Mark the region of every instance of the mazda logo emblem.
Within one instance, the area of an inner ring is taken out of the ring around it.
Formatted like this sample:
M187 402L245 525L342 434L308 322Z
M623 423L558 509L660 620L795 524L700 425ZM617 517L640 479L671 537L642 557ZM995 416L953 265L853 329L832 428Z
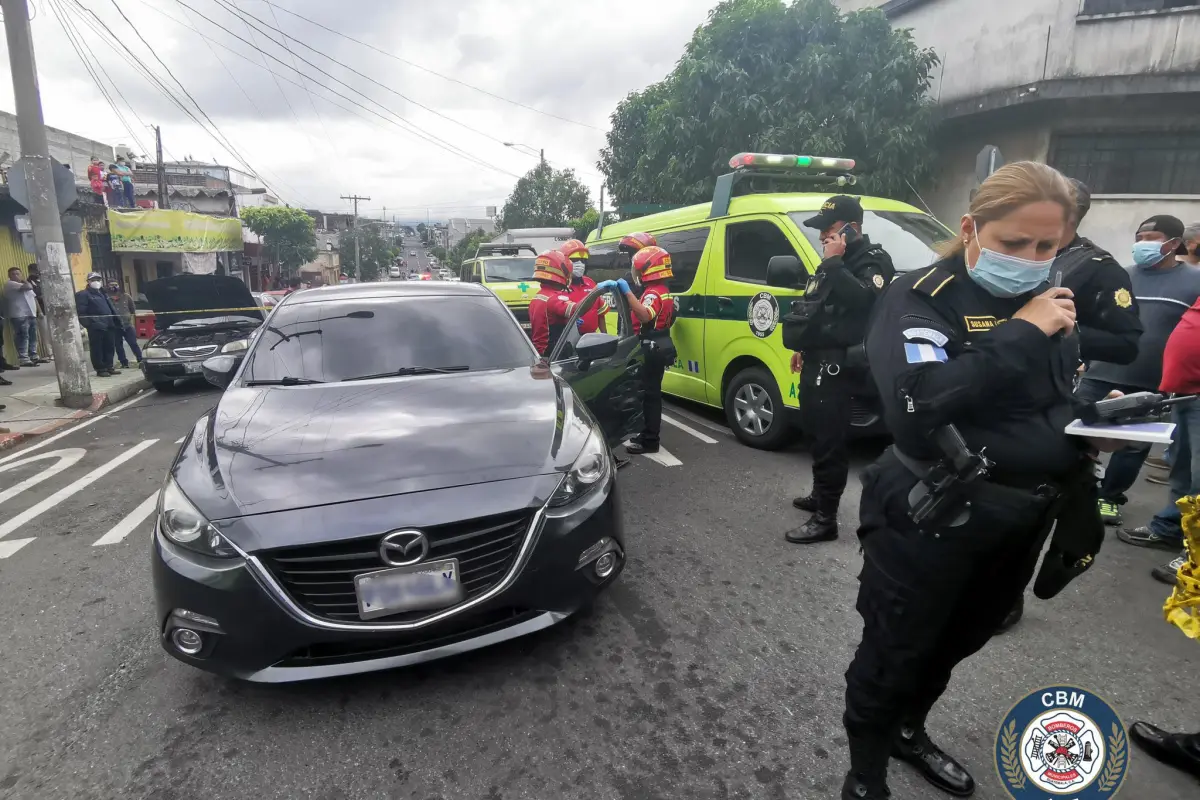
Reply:
M379 550L380 556L384 563L393 566L407 566L419 563L426 558L429 552L429 542L424 533L418 530L401 530L387 534L381 541Z

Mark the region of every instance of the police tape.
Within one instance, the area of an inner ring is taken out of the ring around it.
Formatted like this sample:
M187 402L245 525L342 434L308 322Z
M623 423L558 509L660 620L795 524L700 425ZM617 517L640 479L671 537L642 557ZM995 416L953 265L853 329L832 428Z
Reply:
M150 314L155 315L159 313L168 314L184 314L188 315L256 311L269 312L273 306L253 306L249 307L218 308L204 309L191 309L178 311L160 312L140 310L129 315L133 316ZM106 318L114 316L121 316L120 312L115 314L89 315L78 315L78 319L99 318Z

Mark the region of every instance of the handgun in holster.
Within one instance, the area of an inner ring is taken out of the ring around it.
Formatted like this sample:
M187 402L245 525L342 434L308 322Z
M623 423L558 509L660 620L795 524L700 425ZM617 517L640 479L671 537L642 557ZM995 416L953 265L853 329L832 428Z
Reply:
M933 437L944 457L922 474L914 469L920 480L909 494L909 518L915 525L931 528L956 526L965 522L969 514L969 505L966 495L967 488L975 482L986 478L993 465L982 452L976 453L970 451L957 428L952 423L934 430ZM909 459L896 451L901 460L907 464Z

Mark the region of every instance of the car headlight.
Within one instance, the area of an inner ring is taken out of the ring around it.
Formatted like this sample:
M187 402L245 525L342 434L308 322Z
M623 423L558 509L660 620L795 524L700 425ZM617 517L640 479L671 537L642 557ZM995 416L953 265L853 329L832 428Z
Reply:
M575 502L603 483L612 468L612 459L611 454L603 438L597 430L593 429L580 454L565 476L549 502L549 507L559 507Z
M220 353L233 353L247 350L250 342L247 338L226 343L221 349Z
M168 349L159 347L149 347L144 349L143 355L148 358L168 358L172 356Z
M212 557L223 558L235 557L237 553L220 533L185 496L174 480L169 478L161 490L158 509L160 530L170 541L192 551Z

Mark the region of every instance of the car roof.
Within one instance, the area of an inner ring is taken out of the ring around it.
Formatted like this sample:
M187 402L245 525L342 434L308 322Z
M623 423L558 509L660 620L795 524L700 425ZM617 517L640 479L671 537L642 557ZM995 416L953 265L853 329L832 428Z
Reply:
M711 201L607 225L603 229L602 237L597 237L594 230L588 235L588 241L605 241L642 231L650 232L710 221L708 217L711 207ZM778 214L794 212L817 212L825 201L836 192L816 193L764 193L739 196L731 200L729 213L725 218L754 214ZM900 201L870 196L850 195L859 199L864 209L874 211L926 213L911 205Z
M480 284L420 281L422 282L399 282L347 284L304 290L294 293L286 298L287 305L342 300L376 299L394 297L466 296L471 297L494 296L490 290Z

